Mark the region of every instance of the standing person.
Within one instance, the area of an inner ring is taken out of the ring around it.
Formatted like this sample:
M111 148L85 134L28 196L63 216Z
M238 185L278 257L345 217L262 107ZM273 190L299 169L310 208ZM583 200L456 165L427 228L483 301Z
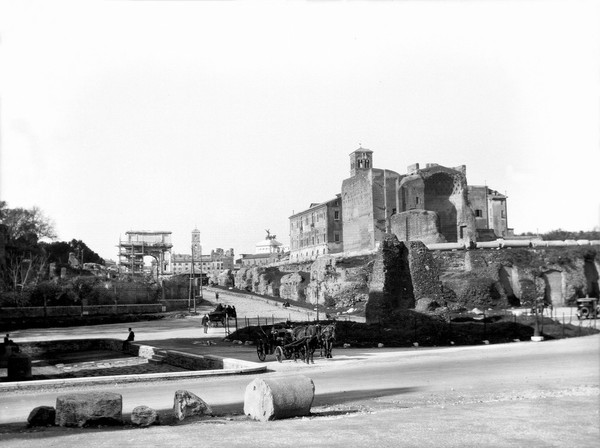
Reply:
M219 293L217 292L215 292L215 296L217 301L219 300Z
M207 314L205 314L202 319L202 325L204 329L204 330L205 335L208 331L208 329L209 319Z

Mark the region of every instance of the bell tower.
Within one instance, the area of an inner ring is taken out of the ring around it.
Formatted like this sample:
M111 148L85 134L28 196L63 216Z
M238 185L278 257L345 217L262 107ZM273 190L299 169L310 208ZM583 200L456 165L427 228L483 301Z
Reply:
M365 148L360 147L350 154L351 177L355 176L358 172L367 171L373 168L372 157L373 151Z
M199 259L200 259L202 252L202 247L200 241L200 232L197 228L192 231L192 256L194 260Z

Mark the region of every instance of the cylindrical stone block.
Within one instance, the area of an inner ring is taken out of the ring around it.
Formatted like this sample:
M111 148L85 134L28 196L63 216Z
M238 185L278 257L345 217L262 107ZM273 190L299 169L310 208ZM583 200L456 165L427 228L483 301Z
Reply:
M315 387L312 379L301 375L293 376L262 378L255 379L246 388L244 400L244 413L254 420L265 421L309 415L314 396Z
M7 364L7 373L8 381L13 381L32 380L32 372L31 359L29 356L22 353L13 353L8 357Z

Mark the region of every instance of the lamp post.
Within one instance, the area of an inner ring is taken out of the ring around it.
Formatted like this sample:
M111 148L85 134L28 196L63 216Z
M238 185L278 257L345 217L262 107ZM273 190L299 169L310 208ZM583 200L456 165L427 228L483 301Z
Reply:
M199 293L200 292L199 296L202 301L203 297L203 292L202 288L203 284L203 267L202 254L202 250L200 246L200 289Z
M318 305L319 299L319 277L317 273L316 277L315 282L316 280L316 319L318 323L319 321L319 303Z

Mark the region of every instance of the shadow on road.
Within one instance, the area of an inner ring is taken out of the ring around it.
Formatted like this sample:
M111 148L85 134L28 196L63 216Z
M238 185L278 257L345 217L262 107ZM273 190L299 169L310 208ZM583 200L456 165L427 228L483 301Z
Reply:
M354 390L321 394L316 395L312 406L320 406L350 403L356 401L405 394L415 392L420 390L420 388L414 387L401 387L397 388L369 389Z

